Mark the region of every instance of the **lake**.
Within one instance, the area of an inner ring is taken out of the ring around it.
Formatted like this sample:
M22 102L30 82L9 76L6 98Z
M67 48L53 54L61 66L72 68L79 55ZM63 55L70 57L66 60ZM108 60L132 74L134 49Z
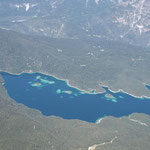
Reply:
M77 119L86 121L91 122L96 122L100 118L107 116L113 116L118 117L127 116L131 114L136 112L141 113L150 114L150 99L146 98L137 98L122 92L114 93L110 91L107 87L104 87L107 92L100 94L94 94L94 90L88 93L69 86L67 84L65 81L57 79L51 76L49 76L39 73L35 73L31 74L25 73L18 75L14 75L2 72L1 74L5 81L4 85L7 91L9 96L14 99L17 103L21 103L31 108L41 111L43 115L48 116L52 115L61 117L65 119Z

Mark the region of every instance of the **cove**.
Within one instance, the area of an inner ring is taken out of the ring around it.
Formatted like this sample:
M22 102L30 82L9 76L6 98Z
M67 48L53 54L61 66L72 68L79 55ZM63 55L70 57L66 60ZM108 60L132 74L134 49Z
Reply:
M100 118L107 116L113 116L118 117L127 116L131 114L136 112L141 113L150 114L150 99L146 98L136 98L132 96L122 92L115 93L111 92L108 88L104 87L107 92L100 94L94 94L92 90L91 93L86 93L75 88L68 86L66 82L62 80L57 79L51 76L43 75L45 74L35 73L31 74L25 73L18 75L14 75L3 72L0 73L5 81L4 85L7 91L9 96L14 99L17 103L21 103L31 108L39 110L45 115L48 116L52 115L61 117L65 119L77 119L86 121L91 122L96 122Z

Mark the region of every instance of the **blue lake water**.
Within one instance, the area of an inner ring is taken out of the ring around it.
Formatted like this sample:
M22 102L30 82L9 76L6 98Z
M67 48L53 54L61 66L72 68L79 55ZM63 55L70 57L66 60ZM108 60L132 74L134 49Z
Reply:
M105 116L111 116L120 117L129 115L136 112L141 113L145 113L150 115L150 99L146 98L136 98L122 92L114 93L110 91L106 87L106 92L102 94L91 94L85 93L77 89L68 86L65 81L57 79L51 76L47 76L39 73L29 74L25 73L18 75L13 75L6 73L2 72L1 74L5 81L4 85L10 97L14 99L16 102L21 103L27 106L41 111L44 115L48 116L52 115L61 117L65 119L78 119L90 122L96 122L96 120ZM105 95L110 93L113 97L111 98Z
M145 85L146 88L150 90L150 86L149 85Z

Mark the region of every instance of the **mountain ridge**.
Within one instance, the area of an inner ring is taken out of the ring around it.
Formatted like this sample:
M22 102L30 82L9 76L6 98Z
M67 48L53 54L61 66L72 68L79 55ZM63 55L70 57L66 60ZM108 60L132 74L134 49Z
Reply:
M94 38L111 40L115 40L127 42L134 45L146 46L150 47L150 18L149 20L150 12L149 8L150 6L150 2L147 0L124 0L126 1L120 0L116 1L116 0L99 1L89 0L76 1L66 0L54 0L50 1L48 0L42 1L40 0L36 1L34 0L30 1L26 0L22 1L16 0L18 1L11 1L0 2L0 15L1 17L5 16L5 19L0 20L0 27L5 27L22 33L40 35L58 38Z

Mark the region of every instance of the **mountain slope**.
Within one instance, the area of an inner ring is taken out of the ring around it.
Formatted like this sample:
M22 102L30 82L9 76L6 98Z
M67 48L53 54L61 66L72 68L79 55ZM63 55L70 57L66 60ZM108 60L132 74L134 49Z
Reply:
M93 40L65 39L57 39L34 36L29 36L14 32L5 30L0 30L0 70L12 73L31 72L39 72L52 75L61 78L68 80L70 84L84 90L90 91L88 90L94 89L98 92L104 92L103 86L108 86L111 90L116 91L120 89L130 94L137 96L146 96L150 97L150 92L145 86L145 84L150 85L150 78L149 80L150 73L149 69L150 63L150 53L149 49L144 48L130 45L118 42L109 41L103 40Z
M150 46L150 9L149 11L150 4L149 0L99 0L101 1L95 0L38 0L39 1L34 0L30 1L26 0L21 1L17 0L12 2L8 0L6 1L0 1L0 26L4 28L9 28L23 33L41 35L59 38L101 38L111 40L117 40L127 42L131 44L145 46Z

